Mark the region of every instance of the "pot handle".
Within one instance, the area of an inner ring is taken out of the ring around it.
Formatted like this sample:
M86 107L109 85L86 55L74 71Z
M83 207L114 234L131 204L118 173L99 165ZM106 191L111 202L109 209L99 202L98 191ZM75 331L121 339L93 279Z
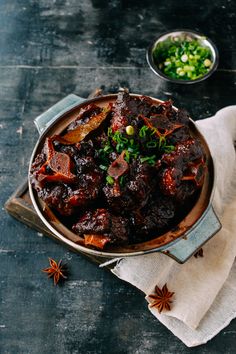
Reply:
M173 258L180 263L184 263L194 254L214 235L220 230L222 226L220 222L213 209L212 205L210 205L201 218L195 227L185 234L182 239L181 239L161 252Z
M45 112L40 115L34 120L34 124L35 124L40 135L44 132L44 130L60 116L76 106L86 100L74 94L70 94L61 100L51 107Z

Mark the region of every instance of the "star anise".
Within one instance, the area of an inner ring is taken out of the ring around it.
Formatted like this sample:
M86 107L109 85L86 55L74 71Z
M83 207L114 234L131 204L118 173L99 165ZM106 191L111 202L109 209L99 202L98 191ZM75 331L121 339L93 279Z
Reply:
M56 261L51 258L49 258L50 267L41 270L44 272L48 274L48 278L53 277L54 281L54 285L57 285L60 280L63 279L67 279L67 276L65 275L66 271L66 269L64 265L62 265L62 260L61 260L57 263Z
M194 255L195 258L201 257L205 256L203 254L203 250L201 247Z
M172 303L171 299L174 294L174 292L169 292L168 288L166 283L162 288L163 289L159 288L156 284L155 289L155 294L152 294L148 296L149 298L153 300L149 306L152 307L156 307L158 310L160 314L164 309L170 311L170 303Z

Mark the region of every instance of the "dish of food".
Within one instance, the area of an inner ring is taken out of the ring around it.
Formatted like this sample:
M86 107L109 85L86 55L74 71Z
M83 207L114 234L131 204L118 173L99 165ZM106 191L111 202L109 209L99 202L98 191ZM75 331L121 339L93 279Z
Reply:
M147 60L150 67L154 73L166 80L177 83L189 84L199 82L209 77L216 69L218 65L218 53L217 49L211 40L202 35L193 31L187 30L177 30L166 33L157 38L147 51Z
M211 69L213 65L211 50L207 47L202 45L200 39L195 39L189 36L182 37L176 36L170 36L164 41L157 44L153 50L153 55L154 61L158 67L163 73L169 77L174 79L191 80L195 80L207 74Z
M183 110L173 108L171 100L157 104L148 96L131 96L126 92L118 93L117 100L102 107L93 103L83 106L76 117L61 133L46 137L42 149L35 157L31 166L30 181L39 198L53 211L64 225L82 238L86 247L103 250L118 245L137 244L157 237L172 229L190 212L199 196L207 170L205 153L200 140L191 133L189 115Z

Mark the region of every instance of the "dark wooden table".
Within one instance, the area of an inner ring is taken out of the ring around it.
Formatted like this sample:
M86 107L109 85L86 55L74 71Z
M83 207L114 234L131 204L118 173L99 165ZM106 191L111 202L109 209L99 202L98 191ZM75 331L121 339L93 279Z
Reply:
M0 197L2 205L19 184L26 177L29 159L38 135L33 123L35 117L70 92L86 97L95 87L102 87L107 91L114 92L121 87L128 87L130 91L154 96L162 99L173 98L175 105L187 108L194 119L210 116L222 107L236 103L236 1L207 1L162 0L156 1L54 0L0 0L0 174ZM2 206L0 220L1 225L0 248L0 354L53 353L166 353L235 353L236 333L236 324L235 320L208 344L192 349L188 348L153 317L147 309L147 305L142 293L79 255L72 253L62 246L21 224L8 215ZM154 37L167 30L177 28L189 28L205 33L217 44L220 55L220 64L216 73L205 82L189 86L184 86L169 84L158 79L147 66L145 55L146 48ZM67 261L71 272L69 280L63 287L55 287L40 270L48 264L48 257Z

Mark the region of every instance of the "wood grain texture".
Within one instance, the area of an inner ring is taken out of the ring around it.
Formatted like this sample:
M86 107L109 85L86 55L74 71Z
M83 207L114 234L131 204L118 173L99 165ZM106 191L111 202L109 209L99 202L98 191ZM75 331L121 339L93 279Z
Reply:
M37 139L37 132L33 124L34 118L69 93L87 96L94 87L101 87L114 93L120 86L129 88L131 92L147 94L163 99L172 98L176 106L186 107L194 119L210 116L226 105L235 104L236 72L236 8L235 1L216 0L214 3L194 0L190 2L183 0L176 1L104 0L51 0L0 0L0 201L2 205L26 176L30 155ZM143 294L86 259L69 251L58 244L11 218L1 207L0 212L0 262L1 266L0 281L0 353L40 354L53 352L62 354L77 353L126 353L131 354L160 353L164 354L187 353L235 354L236 328L235 320L208 344L189 350L149 313ZM180 27L191 28L204 33L214 40L220 52L220 68L209 80L189 87L165 83L152 74L146 63L145 51L151 40L163 31ZM63 287L55 287L40 270L48 264L48 257L66 260L72 273Z

